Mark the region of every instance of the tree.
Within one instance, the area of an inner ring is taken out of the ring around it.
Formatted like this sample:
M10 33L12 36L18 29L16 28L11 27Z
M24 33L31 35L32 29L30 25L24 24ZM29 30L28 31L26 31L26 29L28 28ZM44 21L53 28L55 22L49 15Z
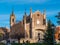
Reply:
M22 34L16 34L16 38L18 39L18 43L20 43L20 39L23 38L24 38L24 34L20 33Z
M59 26L60 24L60 12L57 13L59 14L55 16L57 18L57 22Z
M11 33L13 34L10 35L12 39L17 39L18 41L18 43L20 43L20 39L23 38L24 38L25 34L25 30L24 29L23 24L20 20L20 22L16 24L11 27Z
M3 38L3 35L4 34L0 33L0 42Z
M48 24L46 32L44 36L45 40L44 38L44 43L45 41L46 45L54 45L54 34L53 36L54 32L54 29L51 27L55 25L53 24L52 24L50 20L48 20Z
M7 42L8 42L9 37L9 33L7 31L5 34L5 37L4 37Z

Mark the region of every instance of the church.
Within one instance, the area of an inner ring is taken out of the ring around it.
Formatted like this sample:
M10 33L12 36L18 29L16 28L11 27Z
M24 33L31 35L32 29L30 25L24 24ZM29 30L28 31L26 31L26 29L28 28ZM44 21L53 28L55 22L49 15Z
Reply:
M38 10L33 13L32 10L32 8L30 8L30 13L31 14L27 15L26 11L25 11L22 21L21 21L17 23L16 22L16 18L13 11L12 12L11 16L10 17L10 28L11 32L10 30L10 36L15 34L16 33L25 33L23 34L25 38L21 39L21 43L23 40L25 41L29 40L31 44L32 43L35 43L39 41L39 42L43 42L44 38L44 35L47 28L46 15L46 11L44 9L43 14Z

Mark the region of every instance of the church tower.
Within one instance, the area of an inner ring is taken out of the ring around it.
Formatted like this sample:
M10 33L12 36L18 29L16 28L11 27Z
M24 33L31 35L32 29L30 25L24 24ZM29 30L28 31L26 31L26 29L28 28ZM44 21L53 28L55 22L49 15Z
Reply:
M32 38L32 8L30 8L30 38Z
M46 19L46 10L43 11L44 19Z
M23 21L25 33L25 39L27 37L26 34L26 19L27 15L26 12L26 8L25 11L23 18Z
M12 9L12 13L10 17L10 26L13 26L15 23L15 18L14 11Z
M43 25L46 25L46 11L44 9L43 14Z
M32 8L30 8L30 18L32 18Z

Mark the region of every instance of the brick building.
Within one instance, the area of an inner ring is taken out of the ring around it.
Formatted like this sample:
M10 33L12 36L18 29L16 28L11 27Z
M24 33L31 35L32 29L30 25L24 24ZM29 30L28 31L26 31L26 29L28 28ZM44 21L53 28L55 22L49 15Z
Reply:
M57 26L56 28L55 35L55 39L57 43L60 43L60 26Z

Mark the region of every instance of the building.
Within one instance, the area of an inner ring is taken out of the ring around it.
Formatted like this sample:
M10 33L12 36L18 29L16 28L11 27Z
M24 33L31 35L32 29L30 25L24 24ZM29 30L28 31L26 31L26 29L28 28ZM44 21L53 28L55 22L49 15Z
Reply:
M4 40L8 39L9 35L8 37L9 33L9 29L4 27L0 27L0 41L4 39Z
M24 37L25 35L24 41L28 40L32 43L34 43L38 41L41 41L42 42L44 38L44 34L46 30L47 26L46 19L46 14L45 9L42 15L39 10L38 10L33 13L32 14L32 9L30 9L30 14L28 15L26 14L26 10L24 16L23 15L23 20L17 23L15 22L16 20L14 19L16 19L14 14L12 10L12 13L10 17L10 23L11 29L10 27L11 31L10 35L11 33L11 35L15 33L20 33L18 32L22 33L21 32L23 33L24 31ZM21 31L18 31L19 30ZM22 40L23 40L23 39L22 38Z
M60 43L60 26L56 26L55 37L56 43Z
M16 20L13 10L12 13L10 17L10 37L15 38L16 35L21 33L23 36L24 32L23 27L23 22L21 21L20 20L17 24L16 22L15 18Z

